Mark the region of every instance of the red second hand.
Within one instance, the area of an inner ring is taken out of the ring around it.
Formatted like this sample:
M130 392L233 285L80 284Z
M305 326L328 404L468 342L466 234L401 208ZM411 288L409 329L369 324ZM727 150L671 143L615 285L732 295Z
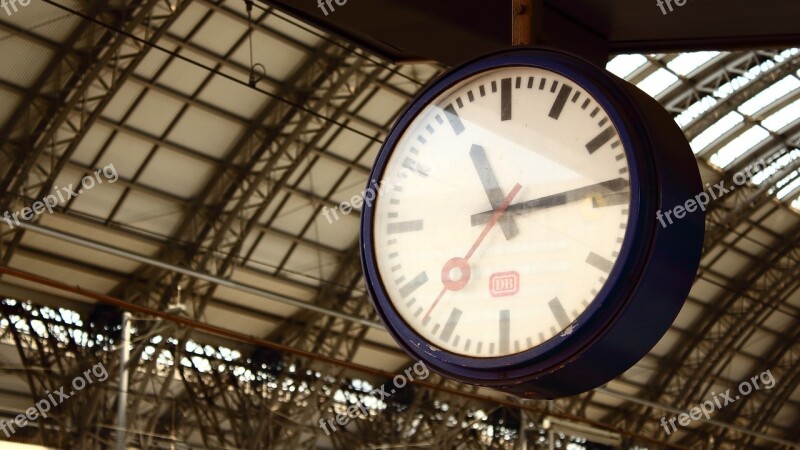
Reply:
M463 259L465 263L468 261L488 234L490 230L506 210L515 196L518 194L522 187L518 182L505 198L502 203L495 211L479 236ZM445 285L423 318L423 323L428 322L430 314L447 291L449 290L447 284Z

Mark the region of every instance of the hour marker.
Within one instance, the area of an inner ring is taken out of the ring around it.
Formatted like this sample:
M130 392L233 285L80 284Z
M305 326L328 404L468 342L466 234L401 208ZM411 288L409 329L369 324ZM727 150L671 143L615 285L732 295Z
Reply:
M611 272L613 265L611 261L593 252L590 252L586 260L586 263L604 272L609 273Z
M457 346L460 340L460 335L455 335L452 345L455 346L453 347Z
M608 117L604 117L598 124L598 126L602 127L604 125L609 121Z
M394 234L401 233L414 232L423 230L423 220L410 220L412 221L396 222L387 224L387 234Z
M482 351L483 342L481 341L479 341L477 347L477 351L476 349L477 354L480 354Z
M474 101L474 95L472 91L471 90L467 92L468 98L469 101L472 102Z
M501 354L505 354L509 353L510 327L510 310L500 310L499 337L499 350Z
M521 86L521 77L517 77L516 80L516 86L515 84L516 89L519 89Z
M497 92L497 85L496 81L492 81L491 84L493 94Z
M459 109L463 108L463 103L461 99L462 98L457 98L456 100L457 106L458 104Z
M410 307L416 302L416 298L414 297L413 297L405 304L409 307Z
M582 105L581 107L584 111L587 108L590 103L590 99L587 98Z
M420 135L421 136L417 136L419 137L417 138L420 143L425 144L427 142L425 138L424 137Z
M396 265L391 268L392 272L395 272L401 269L401 265Z
M494 355L495 351L495 344L493 341L491 344L490 342L489 355Z
M554 80L550 90L551 93L555 93L555 92L557 88L559 83L557 83L559 82Z
M597 107L590 113L590 117L593 118L597 115L601 108Z
M452 104L449 104L444 110L446 116L452 128L456 135L461 134L465 129L463 124L460 118L456 112Z
M616 141L611 144L611 148L616 148L621 145L620 141Z
M546 78L542 78L540 81L539 88L539 90L543 90L546 84Z
M619 237L618 239L617 237L617 243L623 243L624 239L623 241L623 238Z
M619 169L619 173L622 174L623 174L627 173L628 169L627 167L623 167Z
M471 340L469 339L468 338L465 344L465 351L468 352L471 346Z
M541 332L538 333L539 341L540 343L545 341L545 337L543 333Z
M423 308L419 307L421 308L419 308L415 311L414 316L417 317L422 313L423 309Z
M390 204L395 205L396 205L400 204L400 200L398 199L390 199Z
M530 76L528 82L528 86L527 84L528 89L531 89L533 86L534 81L534 77Z
M621 205L627 205L630 203L629 194L626 192L617 192L613 193L605 194L601 196L597 196L592 198L593 206L595 208L612 206ZM627 212L622 214L627 215Z
M435 117L437 123L441 125L443 122L443 118L442 120L441 115L437 114Z
M520 350L520 345L518 340L515 340L514 343L514 350L517 354Z
M417 289L428 281L428 277L426 272L422 272L413 279L399 289L400 295L404 298L411 294Z
M396 284L400 284L406 279L404 278L406 277L402 276L400 277L396 280L395 281Z
M393 245L397 243L397 239L391 239L387 241L388 246L389 245Z
M448 342L450 339L461 317L463 312L457 308L454 308L451 312L443 329L440 337L444 342ZM454 341L454 345L456 344Z
M416 155L419 154L419 150L412 146L411 148L410 146L410 152Z
M624 153L621 153L619 154L614 158L618 161L623 160L625 156Z
M394 212L389 212L387 215L388 218L396 218L398 217L398 213Z
M586 143L586 148L591 155L616 136L616 132L612 126L609 126L587 144Z
M558 94L555 101L550 110L549 117L558 120L568 99L570 94L572 90L571 86L564 84Z
M431 125L427 125L426 128L426 129L430 134L434 134L435 130L434 129Z
M405 157L403 164L403 167L413 171L423 176L428 176L430 170L418 162L414 160L409 157Z
M571 100L572 103L575 103L578 99L580 97L581 93L580 91L576 91Z
M548 302L548 304L560 327L563 329L570 325L571 321L568 316L562 304L558 298L554 298Z
M479 85L480 96L483 97L485 96L485 89L483 85L481 85L480 87Z
M511 101L512 99L511 78L506 78L501 80L501 121L511 120L512 116L512 106Z
M532 337L527 337L526 340L526 344L528 348L529 348L533 347Z
M432 334L435 334L438 330L440 328L440 324L435 324L435 325L432 330Z
M399 252L393 252L389 254L388 257L394 259L392 258L397 258L395 257L399 256Z

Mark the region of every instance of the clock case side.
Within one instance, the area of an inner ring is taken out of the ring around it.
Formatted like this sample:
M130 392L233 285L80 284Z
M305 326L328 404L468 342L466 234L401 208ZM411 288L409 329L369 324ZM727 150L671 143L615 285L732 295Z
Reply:
M367 288L378 313L392 336L410 355L428 363L432 369L446 376L472 384L482 385L533 398L555 398L582 392L603 384L626 370L646 354L669 327L682 306L699 262L699 252L679 252L681 236L691 249L702 244L702 216L699 221L699 239L696 219L674 224L672 229L656 230L655 213L661 206L693 197L700 187L699 173L685 138L660 105L627 83L575 56L549 49L517 49L492 55L469 62L443 75L423 90L404 112L388 137L375 163L369 182L379 182L392 150L415 117L442 91L475 74L500 67L517 66L540 67L560 73L590 92L604 107L619 130L631 171L631 218L618 262L597 298L570 328L572 333L563 333L534 348L517 354L494 358L471 358L446 352L426 342L396 312L383 287L374 257L372 239L373 205L365 205L361 225L361 253ZM674 149L675 157L662 162L664 150ZM648 125L657 123L660 131L652 135L647 133ZM673 270L676 277L663 276ZM654 296L660 300L648 302Z

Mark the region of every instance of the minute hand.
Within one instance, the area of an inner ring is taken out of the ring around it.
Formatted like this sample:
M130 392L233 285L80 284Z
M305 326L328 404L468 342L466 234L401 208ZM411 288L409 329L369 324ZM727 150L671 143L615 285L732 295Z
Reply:
M510 214L521 214L537 210L545 209L596 196L620 191L628 187L628 181L622 178L618 178L588 186L523 202L518 203L511 205L507 208L506 212ZM471 215L471 222L472 226L487 224L494 211L486 211Z

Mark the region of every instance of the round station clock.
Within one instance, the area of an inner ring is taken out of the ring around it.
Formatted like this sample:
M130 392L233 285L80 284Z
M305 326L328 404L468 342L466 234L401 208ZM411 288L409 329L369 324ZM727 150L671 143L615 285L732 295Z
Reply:
M659 341L677 315L689 291L699 263L705 222L701 211L659 220L657 213L670 211L703 190L697 166L684 135L661 106L631 85L577 57L552 50L520 49L484 57L452 70L427 87L404 112L381 149L370 178L370 189L380 186L375 200L367 203L362 214L361 255L369 293L388 331L413 358L422 360L434 370L457 381L490 387L530 398L553 398L576 394L604 384L636 363Z

